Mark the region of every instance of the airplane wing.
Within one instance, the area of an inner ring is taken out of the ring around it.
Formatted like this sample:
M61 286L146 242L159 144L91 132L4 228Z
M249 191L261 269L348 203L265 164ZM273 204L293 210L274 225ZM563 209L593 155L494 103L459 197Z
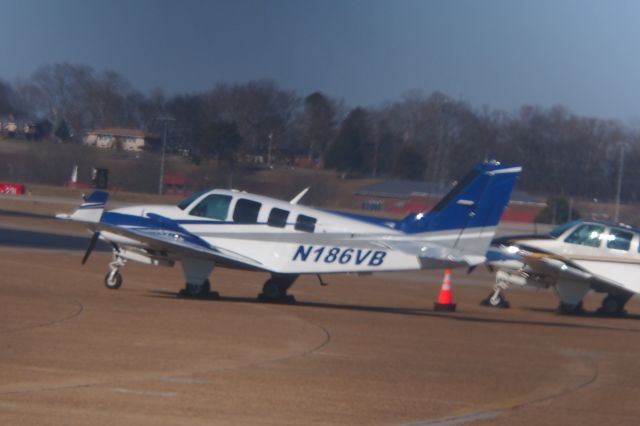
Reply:
M166 253L172 257L180 258L185 257L207 259L233 266L238 265L248 268L263 270L268 270L259 261L228 250L224 250L207 243L203 240L184 230L146 227L123 227L101 222L96 223L87 223L88 227L95 232L108 232L143 243L147 250Z
M249 241L269 241L286 242L298 244L315 244L354 248L396 250L419 258L424 267L474 266L482 263L486 260L484 256L470 254L459 250L424 241L401 239L390 239L384 235L357 235L340 232L334 233L310 234L303 233L297 234L250 233L233 234L234 239L243 239ZM229 238L230 234L221 232L208 232L201 234L214 238Z
M618 283L592 273L570 260L564 257L545 252L522 249L515 250L514 246L492 246L487 253L487 264L498 269L516 270L531 274L548 277L553 284L559 281L580 281L587 282L594 290L604 292L628 291Z

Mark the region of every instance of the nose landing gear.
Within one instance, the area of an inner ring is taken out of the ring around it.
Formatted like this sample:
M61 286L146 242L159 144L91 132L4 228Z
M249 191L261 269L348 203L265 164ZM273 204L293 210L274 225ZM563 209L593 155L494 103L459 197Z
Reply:
M110 270L106 275L104 280L105 286L109 289L115 290L120 288L123 282L122 274L118 271L126 264L126 260L120 257L114 252L114 260L109 264Z

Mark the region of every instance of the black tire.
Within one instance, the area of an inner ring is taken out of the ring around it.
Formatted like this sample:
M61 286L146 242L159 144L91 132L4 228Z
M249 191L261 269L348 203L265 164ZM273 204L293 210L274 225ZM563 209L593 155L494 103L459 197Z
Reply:
M208 279L201 285L195 285L187 283L185 290L186 295L190 297L202 297L206 295L210 292L210 283Z
M206 280L202 287L201 288L201 294L204 295L208 294L211 290L211 286L209 280Z
M601 308L601 312L607 315L612 316L621 315L623 311L623 304L620 298L613 295L607 295L602 302Z
M572 305L561 302L560 303L558 309L558 310L561 314L576 315L583 313L583 304L581 300L577 305Z
M491 306L496 307L503 307L505 304L505 299L502 294L503 293L501 293L496 296L498 297L489 297L489 302Z
M272 279L270 279L265 282L263 286L262 293L263 297L268 300L279 300L283 298L284 293L281 287L278 282Z
M502 291L495 299L493 296L495 292L491 292L487 298L483 299L480 303L480 305L485 306L497 308L510 308L510 303L506 299L502 293Z
M107 288L110 289L115 290L120 288L122 284L123 280L122 276L117 270L113 275L110 271L105 277L104 283Z

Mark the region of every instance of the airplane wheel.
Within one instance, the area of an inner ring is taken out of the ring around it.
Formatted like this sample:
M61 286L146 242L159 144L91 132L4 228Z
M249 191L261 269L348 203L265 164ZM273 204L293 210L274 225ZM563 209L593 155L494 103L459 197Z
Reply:
M104 280L105 286L109 289L118 289L121 287L123 280L122 275L117 271L113 272L109 272L105 277L105 282Z
M264 283L262 293L264 297L268 300L277 300L283 297L283 293L282 289L275 280L269 279Z
M502 293L499 293L498 295L490 297L489 300L490 305L494 307L509 308L510 306L509 302L505 299Z
M483 306L503 308L509 308L510 304L503 295L501 292L496 297L493 291L487 298L482 300L480 303Z
M620 315L623 311L623 304L621 300L617 297L613 295L609 295L604 298L601 307L601 312L607 315L611 316Z
M186 295L192 297L198 297L206 295L210 292L210 283L208 279L201 285L196 285L187 283L186 288Z
M581 300L577 305L573 305L561 302L558 308L558 311L562 314L576 315L579 314L583 313L583 304Z

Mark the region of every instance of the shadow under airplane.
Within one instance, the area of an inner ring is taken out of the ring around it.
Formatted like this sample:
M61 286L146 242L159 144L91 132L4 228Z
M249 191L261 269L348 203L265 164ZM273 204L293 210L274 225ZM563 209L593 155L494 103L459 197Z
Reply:
M559 322L536 320L528 320L497 318L491 318L457 312L438 312L428 308L403 308L384 306L327 303L315 302L297 301L286 305L301 308L318 308L342 310L361 312L368 312L423 317L432 317L452 321L492 323L510 325L523 325L564 328L636 332L640 332L640 329L601 325L583 324L572 322ZM198 302L237 303L247 303L252 304L256 303L265 304L253 297L231 296L221 296L217 298L194 298L186 297L182 299ZM166 291L152 290L147 297L168 298L180 298L177 293ZM640 319L639 315L631 315L621 318L636 320Z

